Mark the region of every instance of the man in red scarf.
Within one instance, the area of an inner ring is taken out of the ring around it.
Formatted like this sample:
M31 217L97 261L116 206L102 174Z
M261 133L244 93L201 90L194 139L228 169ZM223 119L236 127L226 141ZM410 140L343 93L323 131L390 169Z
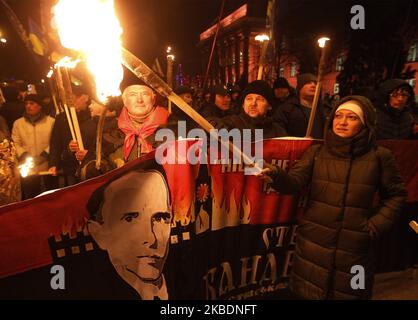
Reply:
M117 127L112 125L105 127L103 134L103 148L104 156L113 166L118 167L129 161L133 160L153 150L156 146L154 138L158 128L167 124L170 113L165 108L155 105L156 97L155 93L150 87L143 85L131 85L125 89L122 96L123 104L124 105L117 121ZM82 161L82 166L86 164L85 159L87 152L95 152L95 145L90 151L86 150L79 150L77 145L70 151L75 152L77 160ZM83 136L87 135L87 127L83 126L81 129ZM89 131L96 133L97 123L92 131L91 127Z
M118 128L125 134L124 147L124 158L125 162L132 160L140 156L153 150L154 136L157 129L168 122L169 113L165 108L155 105L156 97L155 93L150 87L143 85L131 85L124 90L122 97L124 106L118 120Z

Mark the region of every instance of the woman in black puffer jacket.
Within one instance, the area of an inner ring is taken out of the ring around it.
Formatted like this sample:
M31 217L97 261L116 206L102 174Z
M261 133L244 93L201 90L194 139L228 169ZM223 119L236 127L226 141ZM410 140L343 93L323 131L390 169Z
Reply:
M288 173L276 168L265 169L264 179L272 181L275 188L283 194L298 193L302 188L310 183L310 195L307 209L299 222L297 241L290 282L291 291L303 299L369 299L372 293L373 279L373 244L378 237L392 227L402 209L407 194L392 154L389 150L376 146L374 129L376 118L373 106L367 98L360 96L347 96L332 111L326 128L324 145L314 145L306 151L302 158ZM361 266L365 269L364 289L352 289L352 266ZM380 203L379 208L373 208L374 194L379 191Z

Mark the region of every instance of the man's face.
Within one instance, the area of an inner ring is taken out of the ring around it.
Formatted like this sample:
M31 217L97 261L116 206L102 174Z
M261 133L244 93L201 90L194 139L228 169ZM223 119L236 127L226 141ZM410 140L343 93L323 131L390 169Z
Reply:
M187 104L191 105L193 101L192 95L189 93L183 93L185 94L181 94L180 96Z
M246 114L253 118L262 117L266 114L269 107L269 103L268 102L263 96L256 94L247 94L244 100L244 102L243 107Z
M289 92L290 93L288 88L275 88L274 91L275 97L281 101L283 101L289 96Z
M353 112L349 110L344 109L340 109L334 116L333 123L333 130L335 134L343 138L350 138L354 136L362 130L363 125L359 117Z
M76 112L79 112L87 109L88 107L89 96L85 94L78 95L78 96L73 94L73 101Z
M238 92L232 92L231 94L231 98L234 102L235 101L239 98L240 93Z
M210 101L211 94L210 93L206 93L204 96L205 101L208 102Z
M108 251L109 256L119 275L126 281L131 284L140 279L145 282L152 282L161 279L162 270L167 256L170 233L171 215L171 210L168 200L169 192L163 177L159 173L152 171L148 172L133 172L115 181L107 187L102 212L103 224L99 225L98 230L91 233L102 248Z
M39 114L41 110L42 107L37 103L29 100L25 102L25 108L26 114L28 114L30 116L35 116Z
M307 83L300 89L300 93L299 93L301 98L310 98L314 97L316 88L316 82L312 81L311 81Z
M134 116L139 116L139 117L147 115L153 110L155 101L155 97L154 93L151 88L141 85L135 85L128 87L124 93L124 103L127 108L129 113Z
M215 105L220 109L226 111L224 110L229 110L231 102L231 98L229 94L225 95L216 94L215 97Z
M396 109L402 109L406 106L408 102L410 97L410 93L405 90L401 88L400 89L396 89L390 94L389 98L389 102L390 106Z

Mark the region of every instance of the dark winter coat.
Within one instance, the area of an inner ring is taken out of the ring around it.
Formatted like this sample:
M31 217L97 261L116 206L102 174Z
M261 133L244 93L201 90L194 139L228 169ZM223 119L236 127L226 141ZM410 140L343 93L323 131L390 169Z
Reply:
M377 107L377 139L414 139L413 129L414 119L411 105L414 100L414 93L412 89L406 81L399 79L391 79L384 82L379 89ZM411 96L409 99L408 105L401 110L394 108L389 105L389 95L392 91L401 86L405 88L409 92Z
M54 126L52 132L51 137L50 144L49 167L63 168L64 174L67 175L74 175L76 171L79 164L74 155L69 149L68 145L72 139L67 119L66 114L63 112L56 117ZM84 122L90 119L90 114L89 110L85 110L77 113L77 117L79 122L80 128ZM83 144L89 142L87 141L83 141Z
M305 136L309 121L311 109L300 104L298 97L294 97L290 98L276 109L273 116L276 122L286 130L288 136L301 137ZM318 139L322 139L327 113L326 109L323 104L319 101L313 127L311 137Z
M227 110L223 110L219 109L214 103L212 104L207 104L201 111L202 116L206 118L224 118L230 116L234 114L234 112L231 108Z
M242 111L239 115L233 115L220 119L208 119L215 127L219 129L224 128L230 130L236 128L240 130L247 129L252 130L251 135L252 141L255 137L254 130L257 129L263 129L263 139L286 136L286 131L281 127L270 117L264 117L252 118Z
M124 134L118 127L117 117L105 117L103 128L101 144L102 148L100 169L96 169L97 152L96 154L97 134L97 129L100 117L96 116L83 123L81 127L83 141L86 141L84 148L88 151L80 165L77 171L77 177L81 180L89 179L103 174L106 172L116 168L124 163L122 151L121 151L120 158L113 157L117 150L121 150L123 150L124 140Z
M117 117L106 117L103 128L102 141L102 153L104 157L108 157L118 149L118 148L123 147L125 135L123 133L118 127ZM99 122L99 115L90 119L84 123L81 128L83 139L86 143L84 146L88 152L83 162L94 160L96 156L97 127Z
M373 282L373 248L375 243L369 232L369 224L373 225L380 235L389 230L397 219L406 197L406 191L400 176L392 153L387 149L375 146L371 122L375 122L371 103L364 102L362 97L355 97L362 105L366 120L366 127L352 139L343 139L332 133L332 129L328 127L324 145L315 145L307 150L300 161L294 165L288 174L281 170L274 180L274 187L283 194L296 193L310 183L309 201L305 213L299 222L296 248L292 268L290 287L295 294L306 299L366 299L371 297ZM353 290L351 286L352 275L352 266L361 265L365 271L365 290ZM378 190L380 197L380 206L376 211L373 207L374 194ZM340 104L354 98L346 97ZM331 113L335 113L337 105Z

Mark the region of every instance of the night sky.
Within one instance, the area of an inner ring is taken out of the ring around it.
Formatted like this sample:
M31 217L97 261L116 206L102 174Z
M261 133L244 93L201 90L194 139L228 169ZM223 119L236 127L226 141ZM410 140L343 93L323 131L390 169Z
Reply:
M116 10L124 32L123 37L123 45L149 65L158 57L162 67L165 71L165 51L168 44L173 47L177 62L183 64L183 70L187 73L196 74L201 72L201 65L199 53L196 46L199 40L200 33L215 23L223 0L160 0L156 1L146 0L115 0ZM34 67L34 62L11 26L2 10L0 10L0 28L8 39L7 45L0 48L0 74L3 79L12 77L29 79L38 77ZM16 13L23 25L27 28L27 19L29 15L40 22L39 0L8 0L9 5ZM228 14L243 4L246 0L226 0L224 16ZM91 21L94 23L94 16Z
M197 45L200 33L216 23L222 0L115 0L116 10L124 31L122 44L150 66L158 56L163 72L166 67L166 49L168 45L173 46L176 64L181 63L185 74L194 75L204 73ZM307 49L316 50L315 38L324 33L332 38L331 47L339 48L350 32L351 6L355 4L363 4L366 12L366 30L353 32L357 36L367 33L385 38L393 30L402 29L408 14L408 6L415 3L410 13L409 26L415 21L418 13L418 0L276 0L280 9L277 21L282 21L275 28L286 32L289 37L299 39L299 47L295 46L300 51ZM3 80L14 77L27 80L39 80L45 72L37 70L36 64L9 23L4 13L0 9L0 28L9 42L5 45L0 43L0 76ZM26 28L28 15L40 23L40 2L45 0L8 0L8 2ZM257 4L268 0L226 0L223 18L244 3L251 1ZM317 56L310 53L311 65L317 65ZM90 22L94 23L94 14Z

